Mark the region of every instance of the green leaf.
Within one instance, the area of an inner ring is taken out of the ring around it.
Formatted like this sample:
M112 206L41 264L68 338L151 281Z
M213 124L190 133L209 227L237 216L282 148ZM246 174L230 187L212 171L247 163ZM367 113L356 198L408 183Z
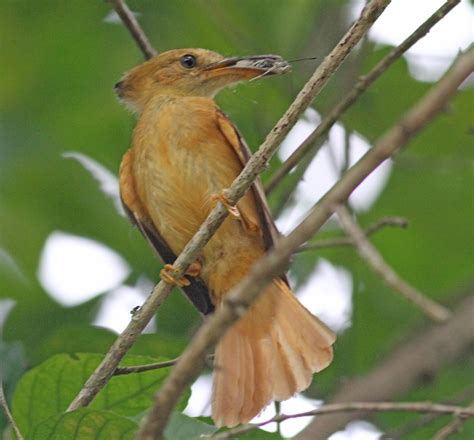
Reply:
M34 426L50 417L63 412L80 390L87 379L102 359L103 355L91 354L78 354L73 356L62 354L54 356L25 374L19 382L13 398L13 414L21 430L27 435ZM153 396L167 375L170 369L162 369L142 373L125 375L113 377L91 404L90 408L101 410L108 410L121 415L132 417L143 412L151 406ZM141 356L128 356L122 364L123 366L144 364L164 360ZM178 408L183 409L189 396L187 393Z
M88 440L133 439L133 434L137 430L138 426L135 422L122 416L106 411L100 411L83 408L76 411L52 417L36 426L28 437L31 440Z
M210 435L216 432L218 428L180 413L174 412L165 431L165 437L170 440L200 440L205 435Z

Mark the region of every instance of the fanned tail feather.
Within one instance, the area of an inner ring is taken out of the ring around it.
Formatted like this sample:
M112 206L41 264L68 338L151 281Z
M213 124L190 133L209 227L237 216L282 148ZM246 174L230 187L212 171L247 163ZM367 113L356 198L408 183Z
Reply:
M280 280L274 280L245 316L230 328L221 340L216 350L212 408L214 420L217 426L232 426L248 422L273 400L284 400L305 389L310 385L313 373L320 371L331 363L333 354L331 345L335 342L335 334L299 303L285 283Z

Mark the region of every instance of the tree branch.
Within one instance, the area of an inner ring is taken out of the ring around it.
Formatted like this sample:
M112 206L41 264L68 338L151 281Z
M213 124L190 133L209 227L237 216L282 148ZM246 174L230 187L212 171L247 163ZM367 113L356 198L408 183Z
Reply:
M24 440L24 438L21 433L21 432L18 427L8 406L3 387L3 383L0 382L0 407L2 408L6 418L10 424L14 432L17 439L18 440Z
M326 135L331 128L340 118L345 111L350 108L367 89L399 58L418 41L426 35L431 29L436 24L458 4L461 0L449 0L441 7L403 42L395 48L385 57L366 75L360 78L353 88L329 113L312 133L306 139L275 172L267 181L265 185L266 194L269 194L276 188L281 181L313 148L318 140L322 137ZM310 160L304 165L309 166ZM302 173L304 173L305 167L303 167ZM318 147L315 152L319 151Z
M418 429L420 429L428 425L441 416L435 413L430 413L422 415L416 419L407 420L405 423L388 430L384 433L383 440L389 440L404 439L408 434L412 434ZM469 388L457 392L447 400L443 399L443 403L447 404L458 405L465 404L466 400L470 400L474 395L474 386L470 386Z
M156 370L169 367L175 365L179 358L175 358L177 359L147 364L125 367L117 367L113 374L114 376L145 372L150 371ZM214 357L213 355L209 355L207 360L209 361L210 366Z
M355 246L356 244L352 237L342 237L340 238L335 238L313 241L300 247L296 252L302 252L327 248L350 246ZM408 220L401 217L384 217L370 225L364 230L362 231L365 237L367 237L383 229L388 226L395 227L406 228L408 225Z
M121 19L126 28L128 29L132 37L145 57L145 59L149 59L157 54L156 50L152 46L149 40L132 12L124 0L108 0Z
M437 84L402 118L400 122L385 134L380 141L357 162L312 209L306 219L286 237L282 237L268 253L257 262L247 276L225 296L219 309L205 321L181 356L165 382L155 397L155 404L144 421L137 438L141 440L161 439L169 417L183 391L198 375L204 365L205 356L217 343L219 339L234 322L240 318L272 279L284 272L294 251L314 235L332 214L332 207L345 201L356 187L376 168L393 154L438 113L442 110L460 85L474 69L474 47L458 59L448 74Z
M298 118L322 89L352 49L368 30L372 24L390 2L390 0L372 0L363 10L361 16L349 30L333 51L326 57L300 92L289 108L271 131L259 149L248 162L241 173L225 193L231 204L235 204L248 190L261 171L265 168L267 163ZM68 412L89 404L110 379L121 360L134 343L156 311L172 290L172 286L164 282L160 281L143 305L133 316L131 321L109 350L104 359L87 381L68 409ZM191 263L195 261L200 251L207 243L228 215L228 210L219 202L173 264L174 276L180 278ZM168 411L161 412L157 425L152 422L145 430L158 433L153 438L159 438L171 411L176 402L170 399L167 407ZM141 438L147 438L146 434L142 432Z
M165 361L141 365L125 367L117 367L113 374L115 376L136 373L151 371L155 370L169 367L175 365L178 359L177 357L176 359Z
M467 421L467 417L462 414L456 414L454 419L450 423L445 426L439 431L436 433L432 440L445 440L452 435L458 432L462 429L463 424ZM469 409L474 410L474 402L469 407Z
M280 414L266 421L257 424L253 424L234 429L211 436L212 439L217 440L231 439L271 423L280 423L290 419L343 412L361 411L368 412L411 412L424 413L447 414L453 414L459 417L474 417L474 408L452 405L441 404L429 402L351 402L345 403L326 404L314 410L296 414Z
M338 389L330 400L331 403L358 401L382 401L391 400L421 384L425 383L428 378L433 378L446 365L454 362L467 352L474 343L474 291L459 303L454 309L453 316L444 325L433 324L422 331L416 330L415 334L394 350L379 364L366 374L348 381ZM299 440L324 440L352 420L366 416L366 412L362 411L352 414L329 415L323 418L316 418L299 434L295 438Z
M422 311L433 320L439 322L444 322L450 317L451 313L447 308L437 303L419 291L404 280L385 262L382 256L366 237L363 230L357 224L347 209L341 205L335 210L340 220L341 225L348 235L351 236L360 255L374 272L381 277L384 282L394 290L398 292Z

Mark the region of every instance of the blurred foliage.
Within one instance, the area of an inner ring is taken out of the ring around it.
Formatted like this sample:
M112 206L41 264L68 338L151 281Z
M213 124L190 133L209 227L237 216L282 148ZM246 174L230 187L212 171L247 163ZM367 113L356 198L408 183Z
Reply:
M77 162L62 159L64 151L77 151L90 156L115 173L129 143L135 120L117 104L112 87L125 71L143 60L124 27L103 19L110 16L110 6L104 1L74 2L51 0L43 2L2 0L0 4L0 172L0 248L10 256L15 266L0 257L0 297L17 301L5 324L0 347L2 377L10 402L16 382L26 369L76 357L52 356L61 353L104 353L114 338L113 332L90 326L101 302L100 296L76 307L60 306L46 293L37 280L38 259L46 239L55 229L95 239L120 253L133 268L128 282L133 283L143 274L156 281L160 266L140 234L116 213L112 202L99 190L97 184ZM472 169L474 90L471 86L457 96L448 110L410 143L409 149L395 158L391 178L382 195L370 210L359 216L363 226L385 215L405 216L411 222L408 231L387 229L372 238L386 259L405 279L444 304L452 304L472 281L473 174ZM158 51L179 47L205 47L226 54L278 53L289 60L315 55L320 61L347 28L347 1L297 0L193 0L135 0L129 5L141 14L139 19ZM310 394L315 397L325 397L347 377L366 372L414 330L428 320L374 276L353 250L344 248L309 252L296 256L292 269L298 283L304 283L321 256L351 271L354 283L352 327L339 337L333 366L317 376ZM256 149L314 69L314 61L295 63L292 75L248 84L222 93L217 100L243 132L251 148ZM342 119L346 127L373 141L395 122L431 85L413 80L403 59L384 75ZM178 355L201 320L185 299L175 293L158 312L158 333L142 336L131 353L171 359ZM323 115L359 77L389 51L366 42L347 61L313 105ZM60 424L66 430L115 425L127 435L136 423L108 412L102 407L62 416L52 412L33 438L47 438L50 427ZM413 391L407 398L441 400L449 398L471 382L468 359L443 371L433 383ZM404 422L399 415L386 414L376 419L384 430ZM429 425L415 436L428 439L438 425ZM79 384L61 401L63 410L78 388ZM335 235L333 226L321 231L320 238ZM275 157L264 178L279 166L279 160ZM21 380L19 387L39 370L32 370ZM276 207L276 197L269 201Z
M442 396L443 401L459 405L469 406L474 399L474 385L472 379L472 373L474 362L474 355L471 353L455 364L445 369L436 380L428 380L423 388L413 390L400 398L406 401L417 401L424 400L437 401ZM426 415L422 416L408 413L402 414L381 414L376 418L382 424L389 427L390 432L398 433L398 437L408 440L416 440L422 438L431 438L433 431L439 430L453 419L451 416L440 416ZM458 438L463 439L469 438L469 433L474 433L474 420L470 419L465 423L460 431ZM435 420L431 423L421 423L428 418ZM419 425L419 429L407 429L408 427ZM456 435L451 437L455 439Z
M165 431L165 436L170 439L177 440L199 440L216 432L217 428L209 424L203 422L195 418L192 418L177 412L173 414Z

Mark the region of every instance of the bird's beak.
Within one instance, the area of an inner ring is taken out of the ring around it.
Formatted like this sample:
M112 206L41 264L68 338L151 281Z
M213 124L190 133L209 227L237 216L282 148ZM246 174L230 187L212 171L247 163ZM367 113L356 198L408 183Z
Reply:
M260 55L256 56L226 58L218 62L210 64L204 68L208 75L214 77L229 75L236 77L240 80L246 80L269 75L283 74L291 70L290 64L278 55Z

